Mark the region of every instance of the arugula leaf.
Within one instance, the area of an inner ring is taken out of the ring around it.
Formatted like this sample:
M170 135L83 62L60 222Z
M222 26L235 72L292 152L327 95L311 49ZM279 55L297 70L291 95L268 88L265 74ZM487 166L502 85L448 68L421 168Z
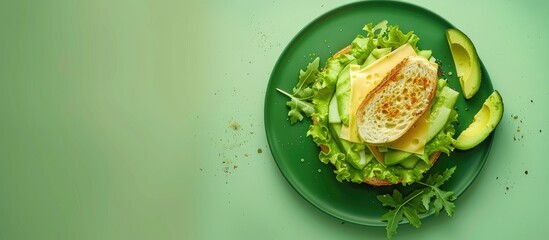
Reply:
M303 88L298 92L293 95L294 96L297 98L305 99L309 99L312 98L313 94L314 94L314 90L310 87L305 87L307 88Z
M396 201L393 196L389 195L391 194L386 194L384 195L378 195L377 198L382 204L384 206L389 206L395 208L397 208L401 203ZM393 195L400 194L400 192L399 192L395 189L393 193ZM399 197L402 198L402 197L403 196Z
M449 217L452 217L454 212L455 206L453 202L456 198L452 191L447 192L442 190L439 188L442 184L448 180L455 171L456 167L452 167L454 168L446 169L442 175L436 174L438 175L431 176L427 179L426 183L419 182L419 184L429 187L432 190L423 196L422 195L422 200L423 206L427 209L429 209L429 204L434 197L433 207L435 211L435 215L439 214L440 210L444 209Z
M277 89L278 91L287 96L291 98L291 100L287 102L287 106L290 107L290 112L289 110L288 115L290 118L291 125L298 121L302 121L304 117L303 116L302 112L307 116L311 116L315 111L314 106L312 103L305 101L307 99L301 99L294 96L278 88Z
M293 94L290 94L278 88L277 90L291 99L286 105L291 108L288 114L290 118L291 125L298 121L302 121L304 117L302 113L303 113L307 116L311 116L315 112L315 108L313 104L306 100L311 100L314 94L314 91L311 86L316 80L319 72L318 67L319 69L320 58L318 57L308 64L306 71L300 70L298 83L294 86L292 90Z
M418 212L424 212L425 210L417 202L416 198L423 193L420 191L415 191L404 199L402 195L399 191L395 189L392 196L388 194L377 196L378 200L381 201L383 206L390 206L396 209L391 210L382 216L381 219L383 221L387 221L387 238L391 238L395 234L399 223L403 220L404 215L414 227L418 228L421 224Z
M418 228L422 225L421 224L420 218L418 212L415 208L409 207L404 206L403 209L404 216L409 220L410 224L417 228Z
M316 77L319 71L318 69L319 67L320 59L321 58L317 57L310 63L308 65L305 71L301 70L300 70L298 83L296 85L292 90L293 91L293 95L299 97L303 98L304 96L299 94L303 91L306 91L308 96L306 97L312 96L313 93L311 88L309 87L308 86L316 81Z
M403 212L399 210L401 209L399 208L392 210L383 215L381 218L382 221L387 221L387 228L386 226L387 234L387 238L390 239L393 235L397 233L397 229L398 225L403 219Z
M432 204L436 215L443 209L447 212L448 216L453 216L455 206L453 202L456 198L452 191L444 191L439 188L442 185L451 177L454 172L456 167L445 170L443 174L438 174L432 175L424 182L417 182L426 187L414 191L404 198L400 192L395 189L392 194L378 195L377 198L382 204L384 206L394 208L381 216L381 221L387 221L387 238L391 238L395 234L399 223L405 218L408 220L411 225L417 228L421 227L421 223L419 214L427 212Z

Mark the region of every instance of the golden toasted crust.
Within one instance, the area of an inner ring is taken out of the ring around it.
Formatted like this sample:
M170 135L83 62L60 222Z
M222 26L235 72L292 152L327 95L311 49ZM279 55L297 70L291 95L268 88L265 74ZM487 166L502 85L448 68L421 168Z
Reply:
M349 53L350 50L352 46L350 45L346 47L335 53L332 57L335 58L339 57L340 55Z
M401 61L396 67L391 70L387 76L367 95L358 108L357 115L357 125L359 128L359 135L364 142L371 144L386 144L395 141L410 129L414 124L429 108L435 95L437 83L437 69L423 57L414 56L410 56Z

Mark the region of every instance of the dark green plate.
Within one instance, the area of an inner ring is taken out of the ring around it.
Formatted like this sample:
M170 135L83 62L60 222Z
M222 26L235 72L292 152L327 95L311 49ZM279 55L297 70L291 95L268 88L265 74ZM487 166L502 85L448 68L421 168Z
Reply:
M403 32L414 31L420 38L418 45L421 49L431 49L436 58L442 60L442 67L445 72L453 72L453 76L448 76L451 87L461 93L461 89L456 77L454 65L445 35L445 29L455 27L438 15L420 7L400 2L368 1L346 5L333 10L317 18L299 32L288 45L279 58L272 72L266 92L264 115L267 138L271 152L280 170L293 188L305 199L319 209L333 216L349 222L374 226L382 226L386 224L380 221L380 216L387 211L376 198L377 195L391 192L394 187L408 193L414 185L405 188L401 186L379 187L337 181L331 165L322 164L318 159L319 148L315 145L311 138L306 136L306 131L311 123L309 118L292 126L287 117L288 109L285 104L288 98L277 92L276 87L290 92L297 81L299 70L305 68L312 59L318 55L321 59L321 67L327 58L340 49L350 44L357 34L365 34L362 29L366 23L376 23L385 19L392 25L399 25ZM490 150L493 138L493 134L482 143L469 151L456 151L449 157L443 154L429 173L440 172L451 166L457 166L454 176L444 185L444 189L453 190L459 197L472 183L484 165ZM473 117L493 90L487 71L482 64L482 83L479 91L472 100L465 101L461 96L457 103L460 124L456 128L456 136L471 122ZM430 213L421 216L427 217Z

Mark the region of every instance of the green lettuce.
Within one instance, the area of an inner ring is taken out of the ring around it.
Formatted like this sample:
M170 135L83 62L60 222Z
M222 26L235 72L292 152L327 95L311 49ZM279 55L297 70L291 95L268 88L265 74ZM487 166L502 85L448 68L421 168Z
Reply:
M333 94L334 94L338 76L343 68L342 63L339 59L329 58L327 61L324 71L318 73L317 81L312 85L313 93L312 102L315 108L315 112L311 116L315 124L310 125L307 136L311 136L314 142L319 146L323 145L323 149L320 151L319 156L320 161L326 164L330 163L338 168L345 169L350 169L349 165L345 160L345 155L339 147L333 137L328 128L328 117L329 103ZM349 171L340 171L342 172L335 177L340 181L347 179L350 175Z
M448 155L454 150L453 144L456 140L453 137L455 133L455 128L453 123L457 122L457 118L458 114L454 109L452 109L448 120L445 127L429 142L425 146L424 158L426 158L435 152L442 152Z

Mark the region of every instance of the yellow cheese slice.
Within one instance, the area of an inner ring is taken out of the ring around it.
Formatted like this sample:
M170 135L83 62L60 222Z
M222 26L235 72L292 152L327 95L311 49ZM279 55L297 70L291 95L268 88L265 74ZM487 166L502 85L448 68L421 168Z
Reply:
M385 166L384 159L384 153L380 152L377 146L370 145L366 145L370 151L374 156L376 160L384 166Z
M426 143L427 133L429 126L428 122L428 118L430 115L430 107L416 122L405 134L395 141L385 146L394 149L412 153L419 154L423 154Z
M351 89L351 95L349 113L349 126L342 125L341 135L340 138L353 142L360 143L361 141L358 135L358 129L356 125L356 113L358 108L364 99L383 79L393 68L405 58L409 56L416 56L417 54L411 45L406 44L377 60L361 70L359 65L350 65Z

